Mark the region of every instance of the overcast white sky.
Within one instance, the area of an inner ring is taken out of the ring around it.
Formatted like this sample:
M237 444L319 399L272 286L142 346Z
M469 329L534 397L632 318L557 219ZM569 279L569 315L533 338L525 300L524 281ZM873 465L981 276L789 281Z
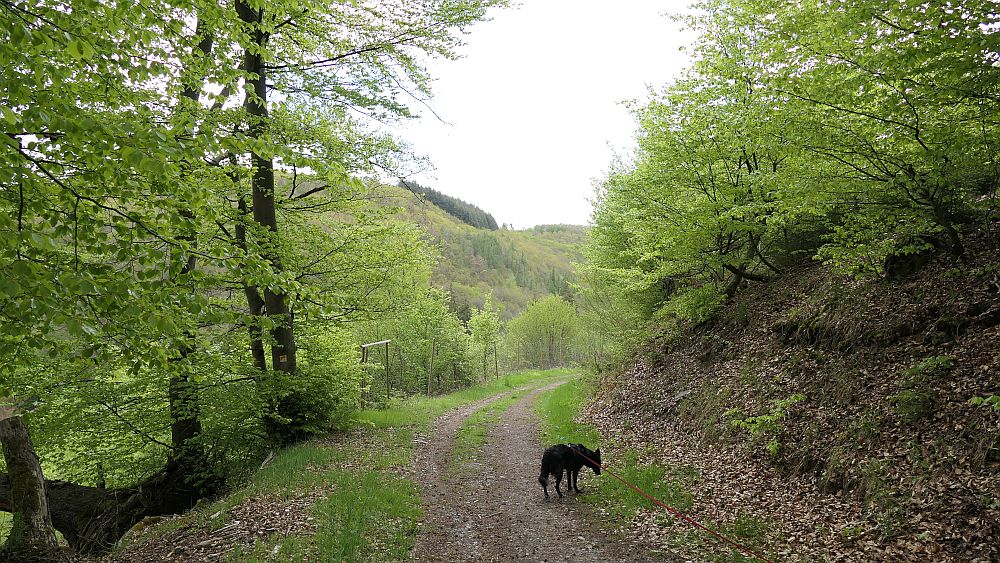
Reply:
M687 56L678 50L693 39L663 13L683 11L688 0L523 0L522 6L495 12L492 20L473 27L461 52L465 57L456 61L433 61L430 66L435 97L431 105L445 124L423 109L422 118L406 125L400 135L410 142L415 152L429 157L435 169L411 179L474 204L493 214L497 221L523 228L545 223L589 223L594 180L603 177L615 155L630 151L635 125L622 100L647 98L648 85L658 89L675 77L687 63Z

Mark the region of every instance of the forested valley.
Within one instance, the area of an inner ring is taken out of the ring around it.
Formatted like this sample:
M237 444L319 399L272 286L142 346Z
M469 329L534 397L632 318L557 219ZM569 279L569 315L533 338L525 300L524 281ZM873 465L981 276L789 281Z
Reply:
M602 479L579 512L594 521L615 519L606 547L621 544L666 560L904 560L991 561L1000 559L1000 244L1000 13L991 1L705 0L676 19L697 37L684 75L630 105L637 127L635 151L614 161L596 187L591 226L543 225L517 231L475 205L407 178L419 157L382 126L432 98L426 59L459 57L464 34L508 3L504 0L394 0L390 2L0 1L0 446L0 557L16 560L407 560L434 556L419 522L435 513L419 475L443 414L471 406L463 426L447 430L450 476L459 475L502 425L553 441L603 443L606 463L667 502L736 540L739 550L696 532ZM519 401L537 400L538 431ZM482 520L498 520L487 499ZM499 425L509 411L523 422Z

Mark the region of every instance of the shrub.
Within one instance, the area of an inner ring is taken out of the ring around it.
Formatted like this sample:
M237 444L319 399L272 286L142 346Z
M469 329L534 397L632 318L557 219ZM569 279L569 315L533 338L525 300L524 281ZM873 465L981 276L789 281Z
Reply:
M950 371L954 366L954 359L948 356L940 355L927 358L913 365L902 372L903 379L901 383L902 390L889 398L895 412L903 422L914 423L931 415L933 411L934 395L930 388L932 378L938 377Z
M933 411L933 399L930 393L926 391L917 389L908 389L900 392L890 397L890 401L893 403L895 412L904 422L913 423L929 416Z
M737 418L730 420L730 425L748 430L755 441L766 436L770 438L765 447L769 454L774 458L780 453L781 445L776 436L783 427L782 422L787 416L787 408L806 399L804 394L795 394L787 398L772 401L772 408L770 412L762 415L743 418ZM726 413L726 417L738 415L738 411L732 410Z
M954 367L954 361L952 357L943 355L929 357L904 370L903 375L907 382L916 383L920 383L930 377L943 375Z
M715 285L707 284L701 286L684 289L677 292L666 302L657 314L660 318L671 317L687 321L694 325L698 325L710 319L723 302L724 296Z
M360 405L363 373L350 332L336 327L324 326L304 331L300 340L300 363L295 374L273 372L261 386L265 401L264 419L270 433L281 441L292 442L346 425L350 416Z
M1000 395L993 395L985 397L976 397L972 398L969 402L973 405L984 406L991 406L995 411L1000 411Z

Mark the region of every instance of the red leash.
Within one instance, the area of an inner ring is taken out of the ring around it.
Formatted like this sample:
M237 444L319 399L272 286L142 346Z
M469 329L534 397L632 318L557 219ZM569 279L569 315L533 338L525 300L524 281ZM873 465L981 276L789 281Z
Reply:
M762 555L739 543L705 526L678 510L667 505L600 464L576 449L572 448L577 454L600 468L633 490L637 492L655 504L660 506L679 518L700 529L706 531L715 537L736 548L744 553L767 563L774 563Z

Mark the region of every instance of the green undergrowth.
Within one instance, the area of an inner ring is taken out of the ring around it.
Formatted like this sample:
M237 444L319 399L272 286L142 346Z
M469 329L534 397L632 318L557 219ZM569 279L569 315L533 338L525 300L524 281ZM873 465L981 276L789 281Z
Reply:
M587 378L578 377L562 385L539 396L535 405L542 422L542 432L543 442L548 445L562 443L582 443L593 450L599 442L599 434L592 426L575 422L581 408L592 392L592 384Z
M699 479L697 469L692 466L647 463L642 460L642 456L634 450L628 450L623 453L623 459L612 466L612 470L626 481L630 483L671 507L684 512L690 510L693 504L693 497L690 491ZM597 492L584 498L588 502L600 506L613 516L624 518L634 516L639 510L655 507L650 501L619 481L609 475L602 479Z
M427 430L437 417L449 410L505 391L541 386L555 379L574 374L571 370L524 371L447 395L414 398L396 402L386 409L360 411L356 416L350 431L313 440L280 450L243 487L220 500L199 506L181 518L173 519L125 541L119 549L145 536L158 535L183 527L217 530L230 522L235 508L246 502L260 502L266 507L277 507L302 495L314 495L318 497L309 510L316 529L314 534L264 538L251 548L238 548L227 554L230 561L403 561L409 558L421 514L419 493L415 482L399 475L400 469L411 465L415 435Z
M372 471L330 471L323 478L324 496L311 507L310 512L316 523L316 534L289 536L281 539L273 538L260 542L252 549L235 548L228 556L229 561L246 562L323 560L328 561L402 561L407 559L417 531L417 522L421 515L419 494L416 485L407 479L384 472Z
M691 510L693 503L693 492L698 485L700 475L698 469L691 465L658 464L648 462L653 452L618 448L612 443L602 451L602 463L608 469L667 505L682 512ZM545 444L570 443L582 443L591 448L601 446L600 435L594 427L577 421L581 409L592 393L592 383L582 376L540 396L535 405L542 422L542 436ZM636 516L641 510L650 509L661 511L658 518L663 525L675 522L676 518L618 480L605 470L599 478L585 468L581 473L587 481L586 493L579 496L582 501L593 506L605 518L609 517L616 522L626 521ZM768 520L749 514L739 514L731 524L708 524L714 529L753 549L758 549L765 541L771 526ZM707 547L719 541L702 531L692 529L673 534L668 543L671 548L685 552L696 551L699 557L706 557L714 561L747 561L743 555L734 550L724 555L713 555L706 551Z
M734 549L722 554L715 552L721 541L700 530L690 529L673 534L668 542L669 547L687 552L697 551L700 560L722 563L730 563L759 562L759 559ZM759 553L764 551L763 546L767 535L771 530L772 526L769 520L748 513L738 513L732 523L701 522L705 525L738 543ZM776 561L773 552L769 557Z

